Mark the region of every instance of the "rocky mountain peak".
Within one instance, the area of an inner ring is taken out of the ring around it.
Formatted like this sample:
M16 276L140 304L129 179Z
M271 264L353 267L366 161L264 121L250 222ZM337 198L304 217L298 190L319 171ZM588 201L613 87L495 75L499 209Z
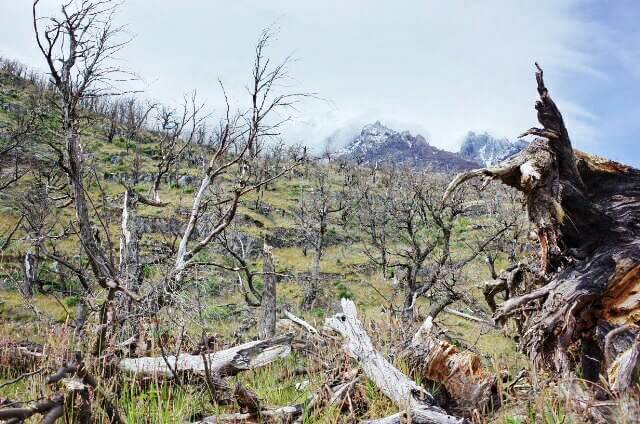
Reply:
M458 154L441 150L430 145L425 137L419 134L415 135L406 130L401 132L388 128L379 121L365 125L357 136L350 141L343 150L341 156L364 165L378 165L407 166L422 169L432 169L438 171L456 171L477 167L477 164L464 159Z
M529 144L523 140L519 140L512 142L505 138L496 138L486 133L477 134L470 130L465 137L461 146L459 154L465 159L476 162L485 166L489 166L499 162L517 153L526 147Z

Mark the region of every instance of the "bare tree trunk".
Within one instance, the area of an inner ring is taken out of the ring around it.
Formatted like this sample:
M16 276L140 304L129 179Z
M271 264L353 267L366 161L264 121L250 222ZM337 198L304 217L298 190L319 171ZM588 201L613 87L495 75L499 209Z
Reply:
M318 240L314 248L314 253L313 262L311 268L309 283L305 286L303 297L302 308L306 310L312 309L314 306L320 293L320 265L323 253L324 233L322 229L321 232L318 236Z
M605 375L610 383L617 381L618 367L614 374L605 372L606 366L632 348L617 348L608 356L603 355L607 334L624 325L636 323L640 308L640 297L637 293L640 270L640 204L636 201L640 196L640 171L624 165L573 150L562 116L544 84L542 70L538 67L536 74L540 99L537 103L538 119L544 128L532 128L523 134L539 136L525 150L515 157L495 166L460 174L450 184L445 197L462 182L474 177L494 178L523 192L526 197L529 221L537 228L541 251L540 272L537 285L520 296L512 297L497 308L494 318L500 322L512 317L524 320L521 346L538 367L555 371L558 375L571 376L579 363L589 364L585 374L592 376ZM583 345L590 345L601 353L583 349ZM582 356L588 353L591 359L583 361Z
M38 260L37 255L33 253L34 247L32 246L26 253L24 259L24 277L22 285L20 290L23 296L30 298L33 296L33 289L37 283L38 265Z
M162 174L159 172L154 180L152 192L152 199L158 202L160 201L159 191L161 182Z
M264 286L261 303L262 309L262 315L261 328L259 333L261 338L269 338L275 336L276 328L276 283L275 268L273 260L272 250L271 246L268 246L265 241L263 252L264 264L263 269L264 273L263 277L264 281Z
M122 286L127 290L133 293L138 293L138 284L141 272L140 259L140 233L137 209L138 195L128 186L124 194L121 222L120 254L119 263L119 276ZM121 339L127 339L133 336L135 341L130 345L133 347L137 346L139 337L139 319L133 312L133 307L131 298L123 296L116 296L115 318L116 326L122 329Z
M417 300L416 291L416 275L415 270L412 268L407 271L405 275L404 294L404 301L402 313L402 321L409 322L413 320L414 316L415 305Z

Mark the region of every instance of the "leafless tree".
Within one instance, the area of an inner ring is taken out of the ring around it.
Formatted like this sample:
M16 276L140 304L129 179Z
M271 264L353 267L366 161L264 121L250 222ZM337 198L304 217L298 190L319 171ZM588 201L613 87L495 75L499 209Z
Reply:
M344 211L348 206L348 194L343 185L338 190L333 186L328 169L323 165L311 167L307 175L310 187L300 194L299 202L294 213L299 228L307 246L312 249L313 255L309 280L305 285L302 303L302 307L306 309L313 308L322 291L320 274L321 262L327 246L327 236L332 220L338 212Z
M402 170L387 170L380 171L376 183L369 179L356 214L359 225L366 237L364 250L371 262L384 269L390 268L394 270L394 278L405 291L401 317L405 320L413 319L416 302L419 297L429 294L432 298L433 307L430 313L435 317L447 304L457 300L458 295L454 288L458 276L456 272L461 266L454 265L451 255L451 240L456 222L466 212L462 196L444 204L440 200L445 187L444 180L438 175L406 169ZM438 301L434 302L437 292L447 293Z
M393 199L396 194L396 185L394 181L397 176L395 170L390 170L390 172L381 176L379 185L374 182L365 179L361 182L362 186L362 197L358 204L358 212L354 215L359 224L359 228L365 236L367 241L364 245L364 251L370 262L380 269L383 278L388 278L391 243L395 229L389 219L392 212Z
M493 186L486 189L483 193L477 195L482 199L478 202L477 214L484 217L481 223L474 224L469 238L466 242L467 246L471 251L481 249L484 256L492 279L496 279L499 271L496 267L496 262L499 257L504 257L509 265L515 264L523 252L527 242L526 237L529 226L526 220L522 198L516 191L498 186ZM485 238L491 234L495 235L487 245Z
M159 152L160 159L157 161L151 195L155 201L160 202L160 185L164 176L168 174L179 162L185 152L201 133L207 116L203 112L204 104L198 102L195 91L190 98L185 97L182 107L180 111L164 107L158 111L156 132L160 135Z

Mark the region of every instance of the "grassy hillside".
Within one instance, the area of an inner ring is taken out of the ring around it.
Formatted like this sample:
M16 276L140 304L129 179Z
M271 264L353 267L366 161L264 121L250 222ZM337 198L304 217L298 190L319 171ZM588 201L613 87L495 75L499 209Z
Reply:
M364 250L365 237L355 224L342 225L332 221L329 228L329 245L321 261L324 295L318 307L305 313L296 309L302 298L302 283L311 266L311 254L305 255L296 234L298 223L294 215L301 193L310 183L304 172L285 176L269 186L256 202L258 194L253 193L243 199L233 226L259 253L265 236L275 242L276 272L283 275L278 284L278 304L291 306L296 313L318 328L323 328L323 319L336 311L340 297L353 298L364 321L373 329L374 343L404 370L410 372L396 354L420 323L405 328L388 306L402 306L402 292L370 264ZM26 340L51 346L52 358L63 350L77 312L79 282L70 274L61 274L51 261L45 261L40 272L46 293L38 293L31 299L25 299L16 288L24 277L23 258L33 240L20 224L9 245L0 253L0 338L6 340ZM135 141L118 134L110 143L106 136L107 117L86 112L82 133L86 165L92 174L87 185L88 194L104 221L100 233L103 242L117 258L123 186L119 180L128 181L137 160L142 177L133 189L146 195L151 189L150 175L154 172L159 152L157 134L145 129ZM199 300L198 320L181 319L185 311L177 307L167 309L164 324L156 327L150 352L158 352L157 340L177 340L181 332L188 334L185 350L197 343L203 331L216 337L217 346L230 346L256 337L257 309L246 305L235 273L212 267L199 267L194 290ZM182 422L199 413L210 415L235 410L233 406L217 406L211 403L203 386L152 381L140 386L132 379L125 382L116 401L130 422ZM266 405L279 406L301 402L328 382L325 373L295 374L296 369L316 369L350 361L341 353L338 340L333 340L316 355L306 356L299 353L256 371L241 373L238 378L255 391ZM183 211L189 208L202 170L184 159L161 188L161 199L169 204L162 208L141 205L139 215L148 225L141 242L143 250L174 242L184 222ZM508 332L446 313L438 315L437 324L446 330L446 338L461 347L481 354L485 366L499 375L507 372L513 376L522 368L529 369L528 361L516 352L515 342L504 334ZM41 95L33 84L0 70L0 147L9 143L8 133L18 125L18 116L32 105L33 97ZM563 406L544 396L526 402L510 394L503 408L488 421L511 423L539 420L542 415L547 422L567 422L561 411ZM20 217L16 203L33 186L35 176L29 173L0 194L0 236L3 242L16 226ZM395 413L395 407L370 381L362 387L367 407L351 412L349 420L375 418ZM473 216L458 221L454 230L452 255L464 256L488 216ZM482 304L481 286L491 275L480 255L466 267L458 288ZM0 398L23 399L42 397L44 373L0 388ZM72 205L51 205L46 219L53 233L73 227L75 216ZM83 250L76 237L72 234L50 243L51 249L86 266ZM38 122L42 137L55 137L60 124L53 106L47 105ZM331 408L306 418L308 423L336 423L348 419ZM39 159L39 166L55 166L55 156L41 144L35 144L30 152ZM19 150L0 159L3 175L10 175L13 162L25 166L24 152ZM224 252L214 247L200 253L202 261L226 261ZM333 186L341 186L342 177L335 164L317 164L312 166L326 167ZM479 306L473 310L461 302L451 306L468 313L490 315L486 307ZM432 303L427 296L417 299L417 315L422 318ZM260 271L263 258L255 253L248 256L251 266ZM144 271L161 278L162 266L150 266ZM506 254L500 254L496 266L499 270L507 264ZM16 375L2 367L2 379L10 380ZM97 289L94 293L96 305L105 295ZM189 184L178 183L185 176L195 177ZM255 284L261 288L263 276L257 275Z

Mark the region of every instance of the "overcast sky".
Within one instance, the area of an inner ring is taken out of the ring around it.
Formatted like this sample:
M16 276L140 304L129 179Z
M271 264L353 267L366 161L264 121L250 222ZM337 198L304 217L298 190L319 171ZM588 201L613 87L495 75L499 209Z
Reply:
M640 16L640 2L635 0L587 1L572 0L498 1L470 0L425 1L325 0L125 0L116 19L136 37L121 55L124 66L141 76L147 97L168 103L178 103L184 93L196 89L214 111L220 108L219 76L239 103L246 102L243 87L249 76L253 46L262 28L275 24L280 30L271 50L274 61L292 53L296 60L291 66L292 90L315 92L327 101L309 100L300 105L295 120L285 135L290 142L302 142L318 146L329 135L340 129L344 135L376 119L395 129L421 133L435 146L457 151L464 135L470 130L511 138L537 123L533 106L536 96L533 62L538 61L545 70L546 83L565 117L575 147L640 167ZM31 0L0 0L0 54L43 69L35 47L30 18ZM60 0L42 0L44 8L58 5Z

